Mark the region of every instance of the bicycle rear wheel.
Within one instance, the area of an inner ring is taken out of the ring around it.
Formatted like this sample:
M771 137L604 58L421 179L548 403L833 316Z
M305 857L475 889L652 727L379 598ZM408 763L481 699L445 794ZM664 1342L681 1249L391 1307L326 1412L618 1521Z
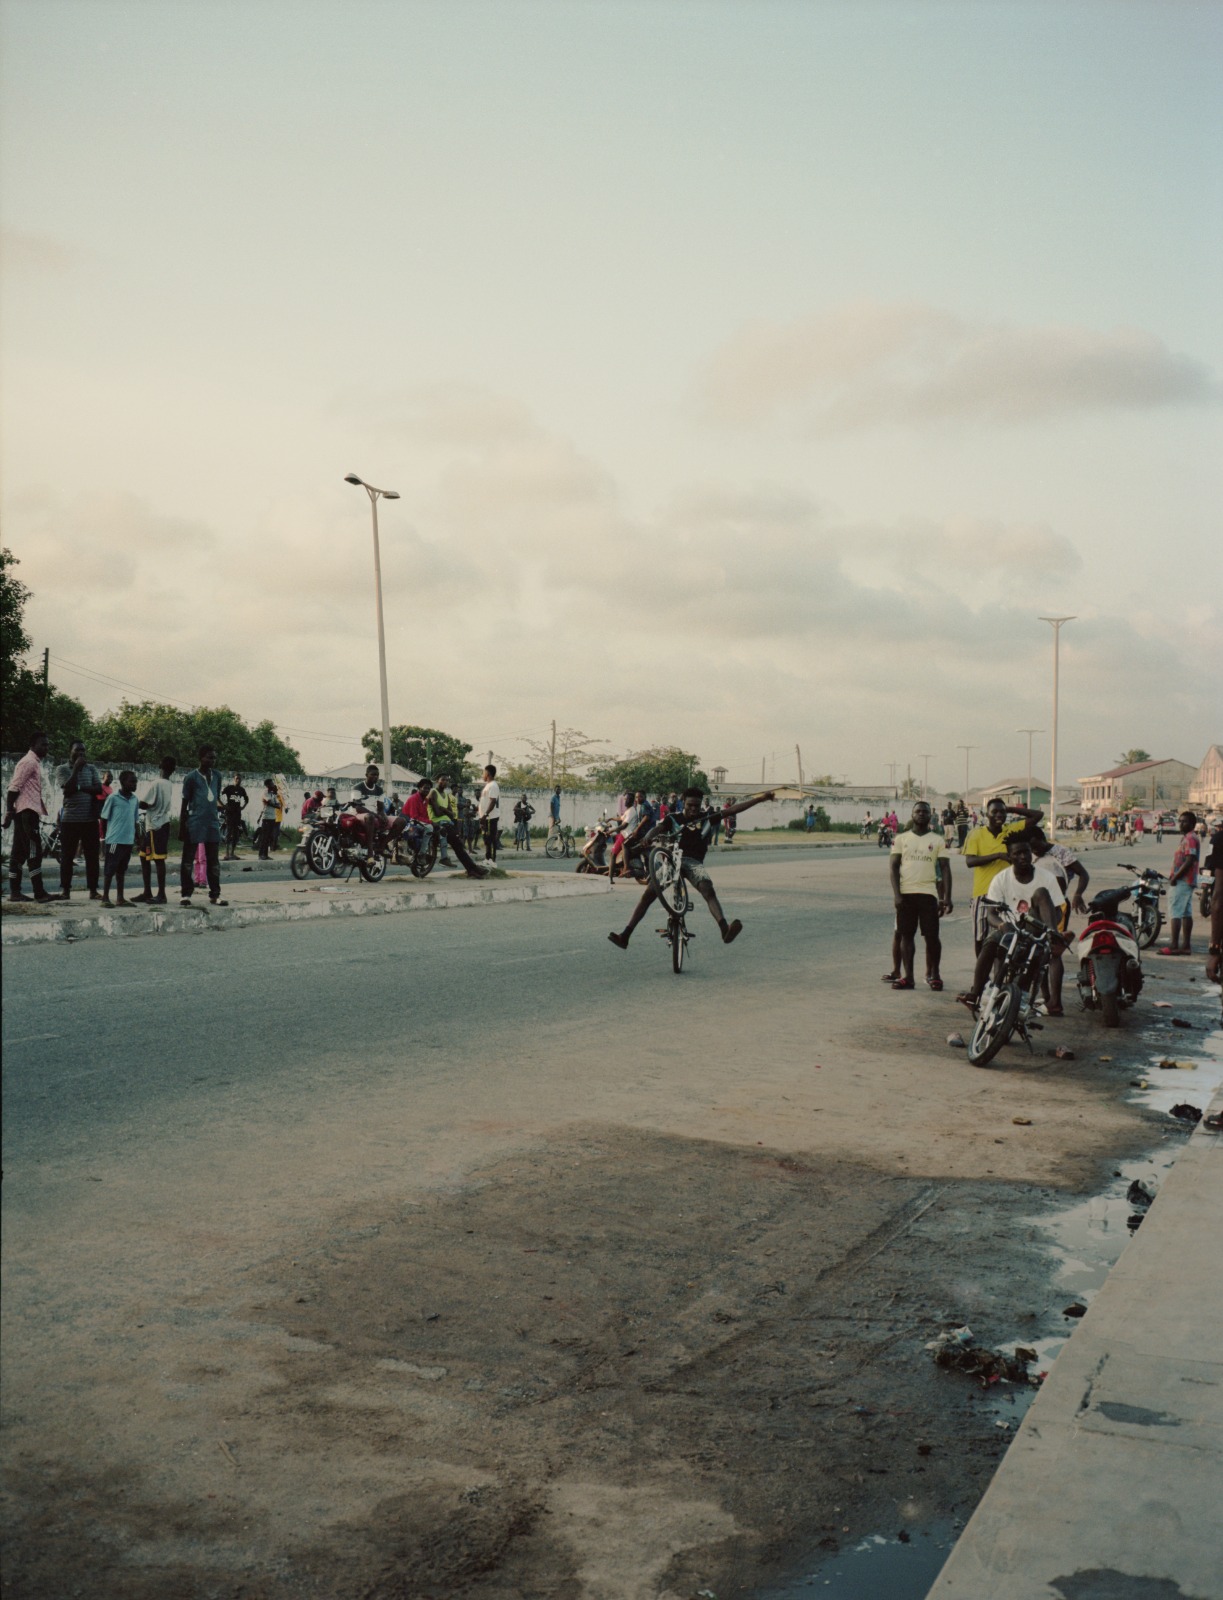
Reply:
M566 854L565 843L557 833L550 833L545 842L545 855L550 859L557 859Z

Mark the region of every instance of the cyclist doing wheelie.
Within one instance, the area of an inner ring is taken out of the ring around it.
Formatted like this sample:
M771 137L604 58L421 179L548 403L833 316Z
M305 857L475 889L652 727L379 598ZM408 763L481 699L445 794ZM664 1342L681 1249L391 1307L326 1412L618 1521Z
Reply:
M721 931L723 942L729 945L743 929L740 921L727 922L704 864L711 831L708 815L701 816L705 795L696 787L684 790L682 810L660 821L641 842L644 850L657 839L679 837L683 856L682 875L703 898ZM608 939L622 950L627 948L630 937L658 896L654 887L646 888L622 933L611 932ZM722 820L740 813L759 803L774 799L774 793L769 791L720 810Z

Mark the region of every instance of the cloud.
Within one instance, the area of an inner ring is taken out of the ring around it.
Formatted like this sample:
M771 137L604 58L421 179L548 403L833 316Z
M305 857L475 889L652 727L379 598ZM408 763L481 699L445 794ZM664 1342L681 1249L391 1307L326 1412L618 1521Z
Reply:
M528 408L520 402L476 385L453 383L414 386L372 394L353 394L341 397L332 408L332 414L377 435L394 437L406 443L431 445L451 449L483 450L512 444L534 437L540 432Z
M920 426L952 421L1014 426L1075 413L1219 404L1223 389L1206 364L1172 351L1151 333L1127 327L1104 332L1075 327L1021 327L973 322L927 305L861 303L783 325L762 323L745 327L717 351L697 379L694 408L704 420L724 426L751 427L788 415L812 432L823 435L889 425Z
M33 493L14 499L11 510L23 525L22 541L34 580L72 594L100 592L115 594L134 589L142 578L151 580L166 569L177 568L181 574L187 561L208 556L217 544L216 534L202 523L157 511L139 496L125 492L99 492L75 496L65 501L49 493Z
M66 272L78 265L83 255L75 246L55 237L2 226L0 230L0 271L14 278L40 278L52 273L59 274Z

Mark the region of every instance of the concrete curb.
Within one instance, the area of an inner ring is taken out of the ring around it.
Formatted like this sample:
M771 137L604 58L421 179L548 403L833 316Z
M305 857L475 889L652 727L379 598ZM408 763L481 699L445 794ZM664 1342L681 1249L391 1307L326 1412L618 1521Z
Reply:
M5 918L0 931L0 947L71 942L100 937L132 938L226 931L262 924L450 909L609 893L606 879L576 876L445 887L412 889L347 897L313 894L291 901L239 903L220 908L201 906L132 911L101 911L77 918Z
M1223 1595L1223 1531L1219 1519L1219 1493L1223 1475L1223 1279L1218 1270L1218 1228L1223 1209L1223 1135L1198 1126L1168 1175L1139 1231L1127 1247L1057 1360L987 1491L929 1593L929 1600L1051 1600L1055 1596L1099 1600L1144 1595L1216 1600ZM1211 1112L1223 1109L1222 1092L1214 1097Z

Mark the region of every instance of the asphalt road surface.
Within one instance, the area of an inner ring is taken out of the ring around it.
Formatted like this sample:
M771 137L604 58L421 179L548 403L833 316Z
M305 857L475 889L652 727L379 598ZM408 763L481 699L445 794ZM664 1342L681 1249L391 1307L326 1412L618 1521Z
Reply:
M1046 1037L1079 1045L1075 1065L1008 1051L995 1071L975 1073L945 1039L968 1020L951 998L968 975L967 874L960 867L941 995L885 989L892 915L883 858L865 852L719 858L718 890L746 931L729 949L698 904L691 967L678 979L649 916L624 954L607 942L638 892L619 886L605 898L11 950L4 959L6 1582L11 1595L230 1596L569 1593L747 1592L790 1561L890 1523L963 1515L985 1486L1005 1439L968 1390L949 1390L919 1349L947 1321L1030 1332L1048 1312L1045 1264L1024 1220L1043 1196L1095 1184L1103 1165L1151 1140L1150 1122L1120 1092L1143 1045L1135 1027L1113 1045L1114 1067L1084 1062L1095 1025L1072 1017Z

